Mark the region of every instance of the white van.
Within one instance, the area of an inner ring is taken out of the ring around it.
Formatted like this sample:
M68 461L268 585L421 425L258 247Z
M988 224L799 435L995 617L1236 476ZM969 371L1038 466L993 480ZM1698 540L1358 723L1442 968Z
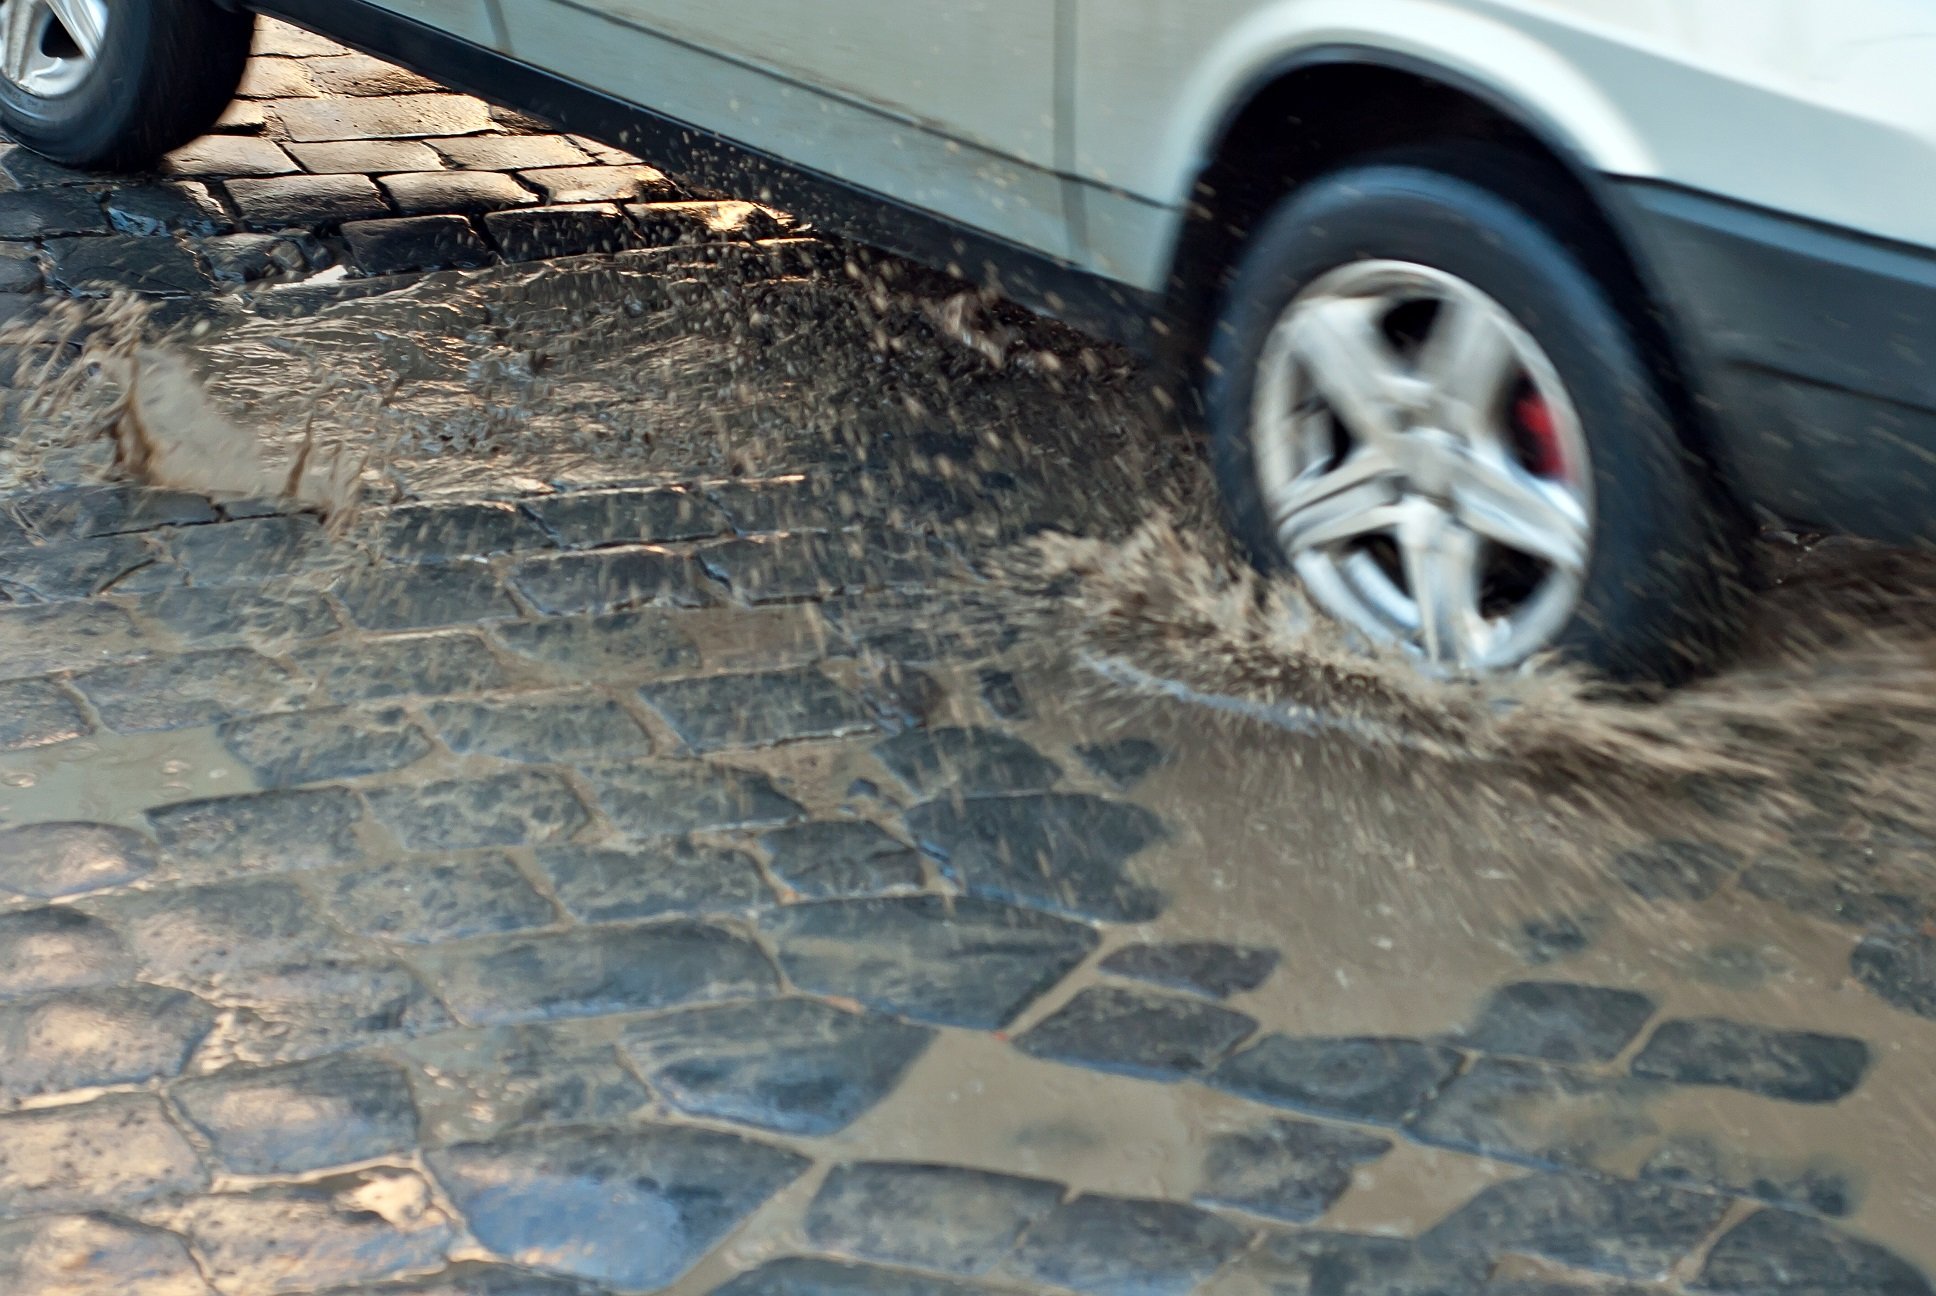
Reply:
M1233 526L1260 565L1295 569L1318 604L1371 640L1403 643L1446 670L1501 671L1554 648L1618 677L1675 680L1725 648L1736 579L1754 512L1896 542L1931 536L1936 431L1936 91L1927 0L7 0L0 4L0 118L15 137L69 165L132 168L206 130L236 87L256 10L286 19L581 133L615 141L698 185L760 198L852 236L995 285L1015 299L1169 359L1200 396Z

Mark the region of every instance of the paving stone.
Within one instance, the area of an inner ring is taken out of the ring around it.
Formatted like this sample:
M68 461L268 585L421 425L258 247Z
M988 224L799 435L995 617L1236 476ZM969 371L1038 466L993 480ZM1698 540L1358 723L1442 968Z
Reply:
M1637 1036L1657 1007L1650 997L1637 992L1561 982L1520 982L1496 990L1472 1024L1461 1033L1460 1042L1478 1051L1566 1062L1609 1062Z
M280 101L275 106L275 118L293 142L408 138L463 135L490 129L491 121L483 102L456 94L388 94L374 98L326 98Z
M249 283L268 278L301 273L309 268L309 260L296 240L272 234L241 233L204 240L199 243L199 251L218 281L234 284Z
M507 174L482 171L444 171L440 170L382 176L380 184L395 208L405 216L440 215L474 216L493 211L538 204L538 197Z
M78 676L75 682L110 728L122 733L149 732L198 727L227 720L301 707L311 688L270 659L248 649L225 649L160 658L124 666L108 667Z
M646 927L579 930L548 936L489 938L434 947L420 956L420 964L436 984L441 997L466 1023L489 1025L638 1011L771 993L778 984L770 964L754 944L721 928L679 920Z
M1048 1060L1155 1080L1175 1080L1205 1072L1257 1027L1250 1016L1198 1000L1118 987L1090 987L1014 1041L1022 1052Z
M1697 901L1710 897L1741 868L1742 860L1734 851L1708 843L1672 839L1618 854L1612 863L1613 874L1639 896L1651 900Z
M1049 1214L1061 1201L1063 1187L1047 1181L939 1165L881 1162L840 1165L832 1169L810 1207L805 1222L806 1237L817 1247L845 1255L961 1275L987 1274L1004 1258L1027 1228Z
M838 529L860 519L851 505L849 485L843 477L803 474L777 480L737 479L709 486L705 493L728 518L733 531L741 535Z
M1632 1064L1632 1074L1681 1084L1726 1086L1772 1098L1801 1103L1833 1103L1849 1095L1860 1085L1871 1060L1870 1048L1859 1039L1810 1032L1786 1031L1718 1018L1672 1020L1661 1024Z
M599 1292L573 1279L536 1274L520 1268L468 1262L453 1266L434 1278L381 1288L383 1296L602 1296ZM369 1288L338 1289L325 1296L369 1296Z
M585 165L591 160L588 154L561 135L530 135L496 136L485 135L431 140L427 143L452 164L460 168L491 171L510 171Z
M810 533L728 540L703 547L697 556L708 571L745 601L756 604L826 598L838 594L928 584L942 574L946 561L925 539L907 535L854 533L835 535Z
M43 286L43 275L32 243L20 243L0 244L0 293L35 293Z
M397 770L421 760L432 751L430 741L400 708L367 712L338 709L270 716L224 723L218 731L228 750L266 786L278 787L364 776Z
M271 232L292 227L323 227L386 217L394 213L369 177L358 175L313 176L309 175L276 175L272 177L232 179L226 182L227 191L248 229Z
M1002 795L1011 792L1048 791L1061 777L1061 768L1021 740L987 729L946 728L931 730L909 730L875 747L874 756L913 791L928 797L947 792L969 797Z
M297 165L282 148L270 140L240 135L209 135L176 150L164 160L164 169L177 174L198 177L272 177L289 175L299 170Z
M692 750L703 753L738 748L767 746L791 741L842 737L875 729L877 721L857 697L814 668L787 671L722 676L649 684L639 692Z
M1508 1255L1532 1256L1576 1269L1635 1279L1661 1279L1707 1237L1729 1209L1726 1199L1661 1185L1565 1175L1542 1175L1500 1183L1487 1188L1420 1239L1422 1252L1494 1259Z
M291 790L185 802L150 811L148 817L167 859L204 878L327 868L360 861L364 855L357 841L356 827L365 817L355 795L342 788Z
M1519 927L1515 942L1520 955L1529 965L1542 966L1572 958L1590 948L1604 925L1603 916L1592 913L1554 914L1525 920Z
M1258 947L1238 947L1212 942L1183 942L1166 944L1140 944L1123 947L1102 961L1101 970L1118 976L1150 982L1218 999L1259 988L1277 967L1281 957L1276 950Z
M106 213L113 228L123 234L162 238L176 231L205 237L231 232L234 228L233 220L202 183L193 181L159 183L114 191L106 201Z
M681 628L675 613L653 610L500 624L494 631L511 652L580 680L625 674L674 672L698 668L704 660L690 635Z
M1039 913L978 900L911 897L805 904L763 914L759 925L777 944L781 965L792 982L808 992L852 999L876 1009L926 1023L984 1029L1000 1029L1082 962L1099 940L1089 927Z
M84 599L117 587L126 588L126 577L158 563L164 554L143 536L123 535L19 549L9 553L0 580L0 594L26 602Z
M189 1235L209 1277L222 1296L263 1296L431 1273L443 1268L449 1248L459 1239L455 1224L435 1203L424 1180L413 1172L380 1168L294 1186L258 1187L245 1192L196 1197L157 1215L159 1219Z
M421 1128L426 1147L487 1140L511 1131L562 1125L609 1125L627 1123L647 1109L652 1095L622 1061L610 1040L588 1041L571 1034L573 1028L603 1023L568 1023L448 1032L411 1044L409 1053L418 1077L417 1094Z
M87 735L93 729L70 694L52 682L28 680L0 685L0 751L16 751L52 745Z
M1276 1119L1245 1129L1219 1133L1208 1140L1195 1198L1199 1204L1231 1207L1291 1223L1306 1223L1318 1219L1350 1188L1356 1167L1378 1160L1391 1150L1392 1142L1379 1136L1300 1120Z
M637 165L642 160L635 155L596 139L581 135L567 135L573 143L590 154L594 160L604 165L614 166ZM542 130L551 128L549 124L535 119L529 119L522 125L507 119L506 110L493 109L494 116L508 129Z
M638 762L597 766L583 772L606 813L621 830L636 839L698 831L773 827L804 817L804 809L778 791L763 774L701 763Z
M316 96L319 92L305 71L305 61L291 58L261 57L250 60L237 96L244 99L272 99Z
M625 1033L623 1047L655 1090L676 1109L692 1116L730 1121L787 1134L828 1135L845 1128L888 1095L931 1040L934 1032L884 1018L846 1012L810 999L783 999L696 1009L634 1023Z
M1741 876L1741 886L1751 894L1778 903L1798 913L1862 930L1879 926L1910 927L1919 925L1932 908L1928 899L1879 887L1825 870L1819 863L1779 860L1753 864Z
M206 994L229 1013L223 1044L236 1060L264 1064L299 1061L331 1053L383 1044L449 1028L453 1024L448 1013L427 993L410 968L394 960L310 956L300 961L215 974L207 983Z
M1208 1082L1214 1086L1253 1100L1316 1114L1382 1124L1402 1124L1431 1099L1458 1070L1462 1055L1447 1047L1402 1038L1302 1038L1274 1034L1223 1062Z
M141 657L150 649L147 640L124 609L101 601L36 607L0 608L0 639L9 649L0 664L0 677L21 678Z
M1166 833L1157 817L1141 807L1081 795L1045 794L927 802L908 811L907 822L915 841L945 863L945 870L974 895L1041 907L1074 916L1112 921L1139 922L1156 917L1165 905L1160 893L1127 872L1127 861L1145 847L1162 839Z
M348 222L342 229L354 266L365 275L376 276L460 268L476 268L491 264L494 256L462 216L433 215Z
M1928 1296L1936 1287L1910 1263L1884 1247L1849 1236L1820 1221L1785 1211L1762 1210L1728 1230L1713 1247L1692 1290L1740 1296Z
M346 54L349 50L323 37L279 20L264 17L258 19L254 40L253 53L258 56L294 57L305 58Z
M1542 1166L1588 1166L1659 1132L1647 1109L1665 1087L1645 1079L1589 1075L1535 1062L1485 1058L1451 1081L1407 1128L1419 1140L1506 1160Z
M1139 783L1171 759L1170 753L1157 743L1146 739L1130 737L1103 743L1083 745L1076 748L1076 754L1092 772L1119 788L1126 789Z
M625 205L625 210L642 232L646 243L657 247L720 242L765 240L781 236L786 230L771 213L751 202L728 201L664 201Z
M1936 1021L1936 936L1924 931L1892 931L1870 935L1861 942L1851 956L1851 971L1860 983L1893 1007Z
M1665 1139L1638 1171L1641 1177L1838 1217L1849 1215L1856 1207L1858 1192L1849 1172L1833 1163L1792 1164L1763 1161L1740 1149L1719 1147L1714 1140L1700 1135L1682 1134Z
M1203 1288L1204 1296L1397 1296L1585 1296L1578 1293L1516 1291L1509 1285L1496 1286L1486 1281L1485 1266L1420 1255L1412 1242L1404 1238L1302 1230L1275 1233ZM1597 1289L1601 1296L1631 1296Z
M552 905L542 898L508 858L495 853L480 857L397 860L319 880L318 885L331 912L347 926L366 935L413 944L426 944L475 936L510 933L548 925L557 919Z
M678 913L696 914L740 912L773 903L752 858L735 849L659 838L637 846L607 847L565 845L540 848L536 862L549 878L555 895L573 916L588 922L631 921Z
M213 128L216 133L224 133L255 135L265 133L268 127L268 119L263 103L238 99L233 101L223 110Z
M114 1095L76 1106L0 1116L0 1211L13 1213L58 1211L103 1206L119 1207L162 1193L200 1189L208 1179L191 1146L168 1121L154 1096Z
M300 669L313 678L335 700L346 704L409 696L432 696L507 688L513 680L479 635L460 632L409 635L343 640L296 650L293 655Z
M488 214L483 218L488 232L508 261L523 262L594 253L612 253L636 246L639 240L635 231L615 205L578 205L522 208Z
M132 979L137 967L117 932L99 919L67 906L0 913L0 1001L51 992L110 985Z
M180 1237L164 1231L95 1215L46 1215L0 1225L0 1289L16 1296L213 1296Z
M273 646L331 634L340 626L319 594L241 588L185 588L164 589L143 595L131 604L142 616L159 624L187 643L208 648L246 644Z
M656 197L677 197L677 190L660 172L645 166L599 166L530 169L521 173L520 178L543 194L547 203L555 206L592 203L631 202Z
M771 1261L754 1270L741 1274L715 1290L712 1296L1002 1296L996 1289L979 1284L817 1257L793 1256Z
M605 550L581 554L547 555L526 559L511 570L512 581L534 607L546 615L615 611L645 605L700 606L707 600L698 583L700 574L689 557L660 549L638 548Z
M391 510L384 519L382 550L386 560L411 563L444 562L547 547L547 536L518 505L491 500L407 505ZM408 222L385 222L394 226Z
M381 789L369 797L377 816L409 850L453 850L550 842L569 838L586 825L590 818L569 785L556 775L542 770L517 770L477 778L444 780L413 787Z
M441 86L418 75L374 57L356 52L305 59L302 67L323 96L382 97L442 91Z
M646 1127L617 1132L535 1132L510 1136L493 1144L469 1144L427 1153L432 1166L483 1246L513 1261L631 1289L658 1289L678 1279L759 1206L806 1170L808 1160L784 1149L718 1132L668 1127Z
M169 240L118 235L49 239L45 245L53 264L52 279L71 289L96 288L119 288L147 294L194 294L209 289L211 281L188 248Z
M0 140L0 169L15 185L7 187L29 190L65 186L99 185L103 179L99 173L71 169L57 164L25 147Z
M346 1056L253 1071L233 1067L215 1076L181 1082L171 1091L175 1102L208 1140L216 1160L227 1172L245 1175L290 1175L406 1152L415 1145L417 1135L414 1105L406 1075L398 1065L376 1059Z
M438 153L424 143L414 140L348 140L350 141L291 143L286 146L307 171L318 174L353 174L376 175L433 172L441 168L443 164Z
M79 823L45 823L0 830L0 891L41 899L50 899L128 883L153 871L152 844L139 834L110 825Z
M386 567L358 573L334 591L356 624L369 630L398 631L460 625L478 620L503 619L518 614L490 567L477 561L455 561L404 567Z
M919 893L925 881L920 855L873 824L862 821L826 821L790 826L765 834L761 839L774 875L799 894L814 898L854 898Z
M255 585L308 572L328 571L345 565L350 555L332 544L315 518L301 515L248 519L215 526L187 528L174 537L171 545L178 559L187 566L195 583L208 586Z
M1030 1230L1016 1254L1003 1266L1003 1271L1018 1278L1101 1296L1186 1296L1250 1243L1250 1231L1208 1212L1173 1202L1085 1194L1067 1202Z
M706 498L680 489L657 489L568 492L528 501L525 507L563 545L569 548L594 548L633 542L664 543L717 536L727 529L726 520Z
M310 899L293 885L280 879L257 878L202 887L159 889L112 898L99 903L93 910L119 928L148 978L163 983L186 983L191 989L217 974L276 964L288 959L292 950L308 950L321 954L341 954L343 942L318 916Z
M486 755L511 760L541 763L599 754L607 757L651 753L653 742L641 724L614 700L595 694L576 694L451 701L434 704L428 711L430 724L458 755Z
M80 189L39 189L0 194L0 238L25 240L79 234L104 234L109 228L99 195Z

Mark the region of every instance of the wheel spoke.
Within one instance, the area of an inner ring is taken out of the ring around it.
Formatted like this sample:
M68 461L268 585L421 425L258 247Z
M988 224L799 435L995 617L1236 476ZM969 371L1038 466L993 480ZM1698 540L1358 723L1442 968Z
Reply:
M91 60L98 56L105 35L104 28L105 15L101 6L94 0L42 0L74 40L84 58Z
M37 45L38 21L42 15L37 0L7 0L4 12L4 26L0 28L0 73L16 84L25 85L33 68Z
M1309 550L1387 532L1397 525L1401 511L1400 493L1392 481L1374 476L1325 492L1306 505L1281 517L1277 532L1282 551L1293 556Z
M1563 487L1537 477L1503 455L1479 454L1467 460L1453 489L1454 513L1467 527L1503 546L1541 560L1570 574L1582 573L1587 562L1589 525L1583 508Z
M1391 476L1394 466L1382 451L1371 447L1360 447L1335 466L1306 472L1270 501L1273 524L1280 529L1296 522L1299 516L1314 508L1323 507L1355 489ZM1389 501L1397 498L1395 485L1384 495Z
M1424 505L1409 509L1396 531L1408 590L1417 611L1421 647L1428 659L1443 664L1469 664L1482 658L1491 633L1479 609L1480 538L1436 506Z
M1499 431L1493 422L1503 401L1506 384L1521 368L1514 344L1495 307L1463 296L1450 296L1441 303L1436 320L1419 356L1419 374L1431 385L1447 429L1476 441L1497 441Z
M1296 349L1318 391L1348 429L1365 442L1389 442L1404 430L1398 397L1401 385L1418 386L1417 380L1408 375L1376 325L1382 303L1376 299L1334 298L1308 304L1292 321Z

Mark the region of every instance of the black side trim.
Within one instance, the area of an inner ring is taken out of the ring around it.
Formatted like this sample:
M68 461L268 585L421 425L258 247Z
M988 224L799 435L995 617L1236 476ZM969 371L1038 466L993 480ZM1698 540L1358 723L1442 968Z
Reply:
M357 0L247 0L248 6L393 61L483 99L533 115L575 133L609 141L639 154L694 187L761 200L824 228L993 288L1022 304L1143 351L1150 348L1160 302L1151 294L1100 277L1003 239L959 226L946 218L870 192L839 177L809 170L724 137L587 87Z
M1712 403L1747 491L1757 502L1787 518L1894 542L1936 538L1936 252L1886 241L1665 184L1625 180L1620 187L1675 312L1702 341L1704 393Z

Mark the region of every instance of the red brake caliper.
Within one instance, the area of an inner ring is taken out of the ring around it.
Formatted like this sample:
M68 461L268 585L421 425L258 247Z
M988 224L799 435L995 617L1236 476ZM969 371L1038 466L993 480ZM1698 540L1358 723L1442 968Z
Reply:
M1539 476L1553 478L1561 476L1565 468L1565 457L1553 411L1544 396L1535 391L1523 395L1515 405L1515 417L1525 436L1531 459L1530 467Z

